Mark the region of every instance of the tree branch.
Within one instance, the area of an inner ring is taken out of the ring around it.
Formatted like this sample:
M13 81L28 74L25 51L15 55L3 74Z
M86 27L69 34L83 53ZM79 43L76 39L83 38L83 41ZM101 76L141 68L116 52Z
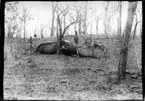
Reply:
M121 50L122 50L129 46L130 45L134 44L134 43L138 44L136 43L141 44L141 42L132 42L127 45L121 48Z
M66 8L65 9L61 11L62 10L58 8L61 12L60 12L59 16L67 10L68 10L68 7Z
M75 21L71 23L66 27L65 28L62 35L63 36L69 27L75 23L79 22L78 21L78 19L75 20Z

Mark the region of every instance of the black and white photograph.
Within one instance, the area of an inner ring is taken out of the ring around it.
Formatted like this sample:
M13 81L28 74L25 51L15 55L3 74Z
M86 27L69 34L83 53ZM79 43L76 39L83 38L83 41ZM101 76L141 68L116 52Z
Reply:
M8 1L4 3L4 48L4 53L3 94L3 99L6 100L96 100L143 100L142 59L142 24L143 20L142 15L143 14L142 7L142 1L135 1L131 2L129 1Z

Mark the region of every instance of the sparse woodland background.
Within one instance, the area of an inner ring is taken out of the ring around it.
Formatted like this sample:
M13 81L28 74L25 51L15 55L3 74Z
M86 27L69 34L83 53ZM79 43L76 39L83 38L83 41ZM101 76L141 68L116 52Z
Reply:
M34 55L29 54L30 50L30 45L28 41L29 35L27 28L28 24L35 18L31 14L31 7L24 7L20 9L19 2L5 2L5 22L4 57L4 99L42 99L55 100L59 99L66 100L91 100L126 99L142 99L142 57L141 53L142 49L142 13L141 2L128 2L127 17L124 29L122 26L122 14L123 16L122 7L123 2L119 2L115 1L119 4L114 7L112 13L108 13L111 8L111 2L108 1L104 2L104 9L101 11L105 12L99 16L93 17L95 22L90 21L88 15L91 16L97 12L92 9L88 9L90 3L89 2L81 2L80 4L76 2L72 2L72 6L69 6L69 3L51 2L52 8L52 21L49 28L41 23L39 30L36 27L33 33L33 46L35 50L38 45L42 43L53 41L58 42L57 47L57 54L51 55L53 54L32 54ZM79 45L83 45L87 37L93 40L98 40L102 42L107 45L108 49L108 57L107 61L103 59L81 58L72 57L59 54L60 48L60 41L65 39L69 40L73 42L74 34L76 30L78 33L79 41ZM116 13L118 14L117 19L117 29L113 30L111 21ZM100 34L100 30L101 22L103 27L103 33ZM94 23L95 23L95 30L93 29ZM45 30L50 29L49 33ZM89 14L90 10L93 14ZM102 21L102 15L104 18Z

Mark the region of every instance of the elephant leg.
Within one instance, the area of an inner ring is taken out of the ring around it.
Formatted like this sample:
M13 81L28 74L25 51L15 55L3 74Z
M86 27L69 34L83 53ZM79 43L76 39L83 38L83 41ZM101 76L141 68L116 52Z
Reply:
M78 48L76 48L77 57L79 58L79 55Z

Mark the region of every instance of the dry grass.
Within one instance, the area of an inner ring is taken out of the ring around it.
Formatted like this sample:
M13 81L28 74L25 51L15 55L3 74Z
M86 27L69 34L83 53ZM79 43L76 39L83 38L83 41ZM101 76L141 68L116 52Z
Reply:
M110 59L106 61L104 59L80 58L73 57L61 55L57 56L58 55L47 55L39 54L29 55L29 44L26 44L26 50L24 51L22 44L17 41L13 42L13 48L10 52L10 44L6 44L4 47L5 51L4 52L6 58L4 64L4 97L5 99L32 100L36 99L40 100L97 100L120 99L142 99L142 79L140 75L138 78L132 78L132 74L127 74L127 80L119 84L116 84L117 70L118 62L117 49L115 45L116 41L115 39L105 39L107 40L102 40L109 48ZM137 67L135 52L133 47L130 47L128 61L128 67L127 71L135 73L138 73L139 71ZM43 42L42 40L35 42L38 43ZM141 47L137 49L141 51ZM45 41L48 39L44 39ZM26 54L22 54L25 52ZM48 38L51 39L53 38ZM19 53L18 51L19 48Z

